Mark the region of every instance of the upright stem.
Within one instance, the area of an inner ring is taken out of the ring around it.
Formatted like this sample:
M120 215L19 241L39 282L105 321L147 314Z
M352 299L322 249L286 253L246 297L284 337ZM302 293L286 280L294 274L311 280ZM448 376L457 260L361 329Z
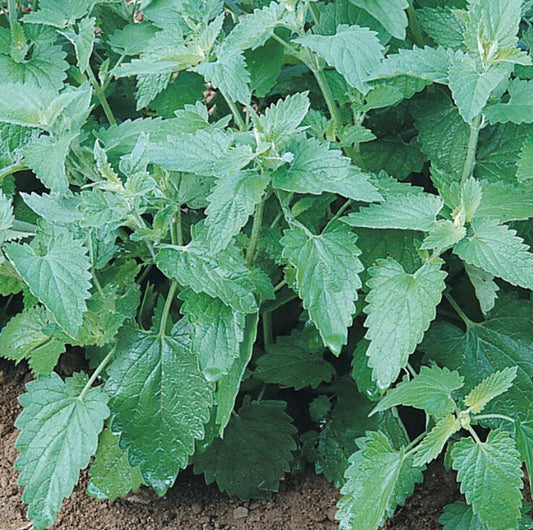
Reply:
M408 0L408 4L407 13L409 21L410 26L412 31L415 42L419 47L424 48L424 41L417 18L415 8L414 10L413 0Z
M228 105L234 117L236 124L241 131L246 130L246 125L238 108L234 101L229 98L221 89L220 92Z
M253 222L251 235L249 244L247 249L246 256L246 265L250 268L253 264L256 252L262 224L263 213L264 205L264 201L261 201L257 206L255 212Z
M116 344L101 362L93 373L83 389L78 397L80 401L82 400L95 381L108 363L116 351Z
M447 300L453 308L461 318L467 327L469 327L474 324L474 322L468 318L468 317L453 298L449 293L444 293L444 295Z
M163 337L165 334L166 327L170 311L178 286L178 282L174 279L171 283L167 297L165 301L165 305L163 309L160 326L159 332L159 336Z
M476 152L481 124L482 115L481 114L475 118L470 126L470 132L465 161L464 162L461 180L461 184L464 184L468 178L472 175L475 165Z
M339 111L336 104L332 93L330 88L325 79L322 71L312 67L313 76L314 75L317 82L322 93L329 111L332 119L334 120L336 126L338 126L342 123Z
M8 0L8 8L9 22L11 30L13 29L13 25L16 23L17 19L16 0Z
M267 346L273 343L272 319L272 312L266 312L262 314L262 323L263 331L264 345Z
M107 101L104 90L96 78L91 66L88 66L87 73L96 95L100 103L108 121L112 125L116 125L117 123L112 111Z

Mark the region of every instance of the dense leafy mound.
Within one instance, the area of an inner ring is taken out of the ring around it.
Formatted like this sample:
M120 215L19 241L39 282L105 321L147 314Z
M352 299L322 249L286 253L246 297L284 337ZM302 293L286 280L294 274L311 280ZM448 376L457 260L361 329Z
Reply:
M226 492L244 498L270 495L286 472L298 472L306 461L342 490L337 517L343 530L372 530L383 524L423 478L425 466L444 452L446 465L455 469L465 499L443 508L443 528L523 529L532 527L522 503L523 467L533 476L533 303L533 64L533 6L530 0L144 0L136 3L105 0L0 1L0 290L2 309L0 355L17 362L27 361L36 378L21 398L17 469L34 529L49 527L92 456L88 494L114 500L145 483L162 496L188 464ZM65 351L85 357L88 369L63 380L54 369Z

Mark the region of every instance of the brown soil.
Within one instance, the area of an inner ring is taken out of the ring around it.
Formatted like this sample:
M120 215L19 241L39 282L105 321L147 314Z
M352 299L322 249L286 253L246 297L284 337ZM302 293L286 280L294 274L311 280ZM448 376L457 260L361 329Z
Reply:
M82 478L71 498L65 501L54 528L61 530L142 530L176 529L193 530L245 530L277 530L334 529L339 527L334 521L335 507L339 492L322 477L317 476L310 470L299 476L289 477L281 484L279 493L265 501L240 501L219 492L215 486L206 486L202 478L186 470L180 474L174 487L162 498L157 498L146 488L113 503L94 500L85 494L86 473L82 473ZM12 469L17 453L13 446L18 433L13 424L21 409L16 398L24 391L24 385L31 377L25 366L14 367L12 363L0 360L0 530L20 530L32 528L25 517L26 508L21 501L22 488L16 484L17 473ZM384 528L388 530L436 530L441 528L437 521L444 505L460 498L453 474L444 472L441 464L430 466L426 472L424 484L419 486L407 503Z

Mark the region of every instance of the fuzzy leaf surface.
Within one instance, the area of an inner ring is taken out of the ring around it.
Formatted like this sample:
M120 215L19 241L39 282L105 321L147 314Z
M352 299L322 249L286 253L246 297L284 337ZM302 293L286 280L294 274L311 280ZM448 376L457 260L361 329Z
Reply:
M297 283L298 291L311 318L318 329L325 345L338 356L347 339L347 328L352 322L358 290L362 285L358 275L364 268L358 258L360 251L356 246L356 237L347 228L339 224L335 229L317 236L305 232L299 228L287 230L283 238L283 256L297 269Z
M373 371L373 377L381 388L387 388L398 376L401 369L406 365L409 356L421 341L436 313L436 307L440 301L442 292L445 287L444 280L446 273L441 270L442 261L425 262L414 274L407 274L402 266L392 258L377 261L377 266L370 270L371 276L367 283L371 290L367 297L367 306L364 311L368 315L364 325L369 329L364 337L371 341L367 351L368 363Z
M21 432L16 442L16 447L21 453L14 466L20 472L18 483L24 486L23 501L29 504L28 516L33 522L33 527L37 530L43 530L52 525L65 497L69 497L78 481L80 470L86 468L97 449L98 436L109 413L107 402L108 398L100 388L90 388L81 400L79 397L87 380L86 375L78 373L64 381L54 372L49 375L28 383L26 387L27 392L18 398L24 410L17 419L15 425Z
M204 437L204 424L208 421L212 395L210 386L198 368L196 357L188 350L188 346L176 336L162 336L133 329L127 329L120 335L114 360L108 369L109 378L106 383L106 392L111 396L110 407L112 414L111 431L120 434L120 446L128 449L130 465L139 467L145 482L150 484L160 496L172 485L180 469L186 467L189 457L194 451L194 441Z
M194 465L195 473L203 473L208 484L216 481L219 489L242 499L253 498L261 498L268 496L270 492L278 490L280 480L290 467L296 445L294 438L297 432L292 423L292 418L285 414L285 402L264 400L260 402L245 402L236 415L232 417L224 433L224 438L215 440L206 451L195 456Z
M490 432L486 441L478 444L471 438L464 438L455 444L452 454L452 467L458 471L458 479L461 484L461 491L479 519L490 528L518 528L518 520L520 516L522 476L520 456L511 437L505 432L497 430Z

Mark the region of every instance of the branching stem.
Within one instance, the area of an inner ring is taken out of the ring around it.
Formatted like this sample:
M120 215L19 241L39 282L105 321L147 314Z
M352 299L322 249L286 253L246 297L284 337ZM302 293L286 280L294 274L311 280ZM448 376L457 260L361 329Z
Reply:
M116 344L106 356L100 363L91 376L87 382L85 386L78 397L79 400L82 401L86 394L108 363L115 353L116 351Z
M23 163L16 163L14 164L6 167L1 170L0 171L0 182L6 177L12 174L22 171L28 170L29 168Z
M109 123L116 126L117 122L109 105L106 98L105 93L102 87L96 77L93 71L91 66L89 65L87 72L90 81L97 97Z

